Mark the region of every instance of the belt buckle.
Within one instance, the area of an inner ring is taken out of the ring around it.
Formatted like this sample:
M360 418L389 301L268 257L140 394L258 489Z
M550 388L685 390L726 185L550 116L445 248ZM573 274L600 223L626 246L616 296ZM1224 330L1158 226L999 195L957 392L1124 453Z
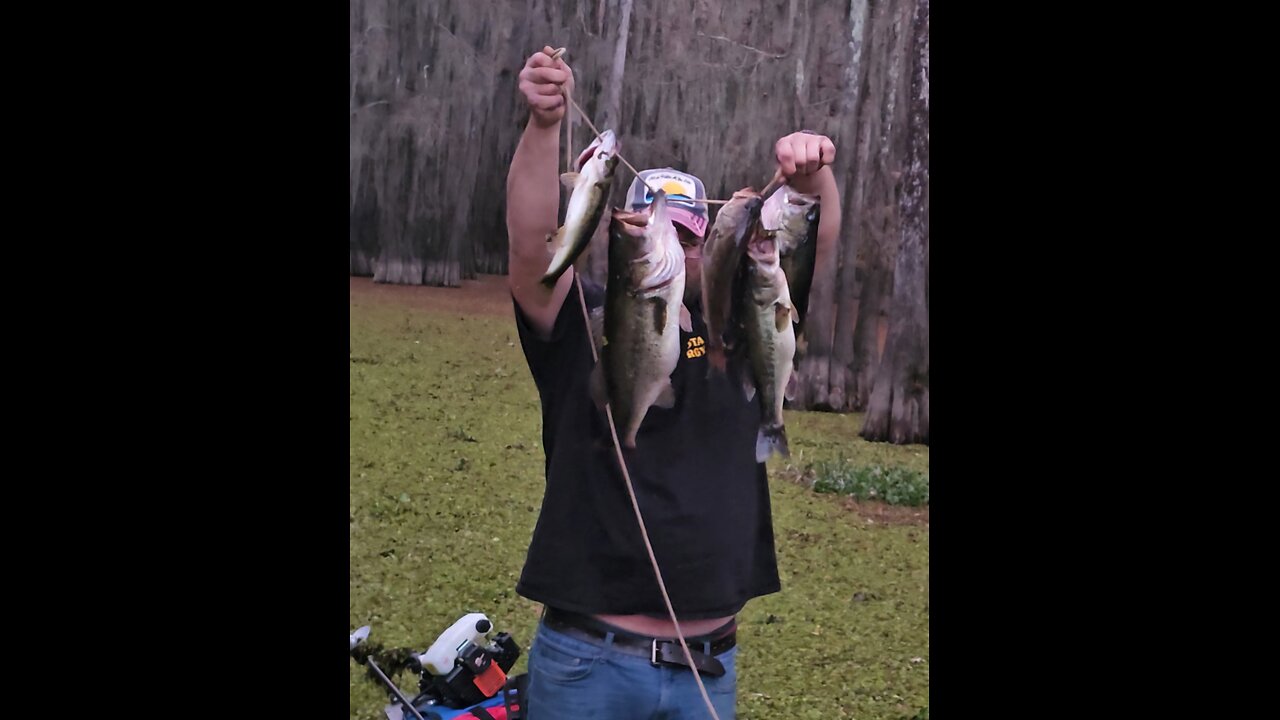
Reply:
M655 666L659 665L657 654L658 654L658 643L661 641L657 638L653 638L651 641L651 665Z

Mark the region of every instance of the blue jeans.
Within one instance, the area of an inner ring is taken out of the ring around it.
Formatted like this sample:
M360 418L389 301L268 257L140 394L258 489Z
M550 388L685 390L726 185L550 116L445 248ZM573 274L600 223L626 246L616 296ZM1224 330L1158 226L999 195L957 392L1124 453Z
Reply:
M527 658L530 681L528 690L529 720L710 720L710 716L690 668L652 665L648 658L622 652L610 647L612 638L595 643L562 634L540 624ZM720 720L733 720L735 713L736 676L735 659L738 650L736 646L715 657L725 666L726 673L718 678L700 675Z

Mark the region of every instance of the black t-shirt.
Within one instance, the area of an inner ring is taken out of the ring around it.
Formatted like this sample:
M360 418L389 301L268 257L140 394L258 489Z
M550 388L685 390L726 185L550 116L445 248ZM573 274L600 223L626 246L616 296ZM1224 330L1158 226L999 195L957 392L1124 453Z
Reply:
M754 461L755 444L761 416L758 399L750 401L729 376L707 378L706 329L697 306L691 309L693 332L681 332L682 353L672 377L676 404L670 409L651 407L638 433L636 450L623 449L644 522L675 611L684 620L737 614L749 599L780 590L765 466ZM571 290L556 320L549 341L540 341L516 304L515 313L522 346L541 399L546 470L545 496L517 590L523 597L551 606L587 614L667 614L617 461L605 416L592 402L588 388L594 362L576 288ZM603 304L603 289L583 277L583 288L590 308Z

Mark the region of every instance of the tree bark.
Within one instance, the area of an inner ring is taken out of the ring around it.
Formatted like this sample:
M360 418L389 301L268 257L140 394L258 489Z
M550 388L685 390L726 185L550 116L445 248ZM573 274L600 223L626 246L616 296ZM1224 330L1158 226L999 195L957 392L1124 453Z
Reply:
M837 307L832 357L830 367L829 402L833 410L839 412L847 409L846 385L853 361L853 333L857 309L857 249L861 241L859 226L861 207L855 189L859 175L855 175L855 182L847 182L843 188L842 221L843 236L839 246ZM846 125L846 132L841 134L840 143L843 152L840 158L848 158L846 166L857 168L860 155L857 151L859 130L866 124L858 121L865 100L863 92L869 63L864 60L863 46L870 7L868 0L851 0L849 10L849 60L845 76L845 96L842 106L843 115L854 120Z
M853 331L853 360L846 381L847 408L857 411L865 410L872 391L888 325L887 315L893 284L894 234L898 224L895 185L891 176L905 163L905 111L898 105L899 87L909 78L909 62L906 57L910 43L910 22L914 5L910 0L896 0L881 7L884 12L878 16L875 40L882 63L871 78L873 93L879 99L864 103L865 134L860 139L860 151L864 163L855 179L855 192L859 216L858 226L862 236L858 259L863 278L860 288L857 315Z
M614 37L614 49L607 87L607 94L602 123L596 125L602 132L610 128L620 135L622 96L625 77L627 49L633 4L631 0L619 0L617 28ZM607 274L610 212L606 209L594 234L588 250L584 255L588 256L587 261L580 265L580 269L585 267L593 280L602 285L606 282ZM629 170L619 162L615 170L613 197L619 197L618 187L624 194L633 179ZM627 156L628 148L622 147L623 155ZM583 144L590 142L589 138Z
M913 39L909 127L908 158L899 205L902 233L896 261L890 328L886 347L860 434L864 439L902 444L929 443L929 331L926 295L926 249L928 232L929 78L929 0L919 0L912 22Z

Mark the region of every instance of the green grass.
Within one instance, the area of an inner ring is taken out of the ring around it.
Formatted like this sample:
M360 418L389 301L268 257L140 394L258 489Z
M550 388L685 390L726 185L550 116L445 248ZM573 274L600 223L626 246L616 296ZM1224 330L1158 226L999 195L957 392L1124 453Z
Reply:
M863 424L863 415L859 413L842 414L788 411L785 415L788 436L792 457L786 465L801 469L825 462L846 461L857 466L870 466L899 467L919 473L927 473L929 468L928 446L916 445L900 446L883 443L874 443L863 440L858 434Z
M929 476L903 467L858 466L846 460L820 462L814 471L813 489L817 492L849 495L859 500L877 500L888 504L918 507L929 505Z
M351 306L350 499L350 626L372 625L371 640L389 647L411 646L421 650L464 612L483 611L526 650L537 621L538 605L517 596L513 589L537 515L543 487L539 405L511 319L419 311L387 301L355 300ZM738 718L848 718L896 720L914 715L928 705L928 527L874 525L797 483L773 481L773 508L783 592L753 601L741 615ZM876 465L928 472L928 448L879 445L857 439L860 417L788 411L787 422L793 456L790 463L774 461L771 471L792 471L844 457L859 466ZM351 661L351 720L380 720L386 695ZM416 690L408 673L397 679L406 692ZM523 654L514 672L526 668Z

